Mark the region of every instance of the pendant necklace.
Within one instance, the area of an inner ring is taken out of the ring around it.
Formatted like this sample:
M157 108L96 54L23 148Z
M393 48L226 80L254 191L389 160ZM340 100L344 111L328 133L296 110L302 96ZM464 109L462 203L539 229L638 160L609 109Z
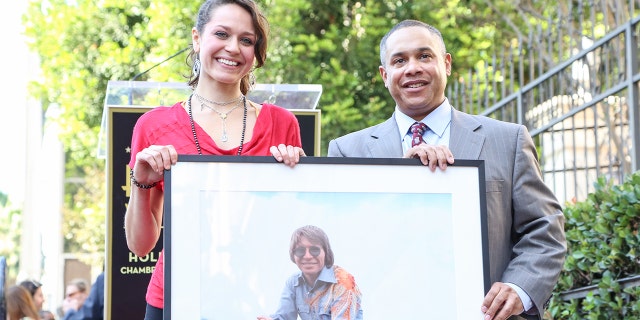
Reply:
M228 137L226 127L226 120L228 115L243 104L239 103L244 96L245 95L240 95L239 97L229 101L225 102L215 102L207 99L194 92L193 94L197 97L200 102L201 106L201 111L206 107L217 113L222 120L222 131L221 142L228 142ZM238 104L227 112L221 112L213 107L207 104L208 103L214 104L218 105L223 106L231 104L237 102ZM245 109L246 107L246 101L245 103Z
M193 119L191 102L192 98L194 94L198 96L196 93L190 95L187 101L189 118L194 140L198 154L202 155L201 147L200 147L195 128L195 123ZM237 153L238 157L240 155L243 149L243 145L245 137L247 117L246 97L242 96L243 100L244 109L243 118L243 126L241 135L241 139L239 147ZM224 117L223 122L224 124Z

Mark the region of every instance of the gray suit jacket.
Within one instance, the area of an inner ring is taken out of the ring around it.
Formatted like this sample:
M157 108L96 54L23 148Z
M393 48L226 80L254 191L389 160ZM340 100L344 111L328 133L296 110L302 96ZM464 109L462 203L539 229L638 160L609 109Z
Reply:
M542 180L536 150L531 137L525 126L495 120L487 117L471 115L453 109L450 136L449 147L456 159L484 160L485 169L488 224L490 283L498 281L516 284L530 296L538 313L536 318L541 318L563 267L566 250L566 241L564 231L564 217L562 209L555 196ZM360 157L395 158L403 156L400 136L394 116L383 123L331 140L329 144L328 157Z

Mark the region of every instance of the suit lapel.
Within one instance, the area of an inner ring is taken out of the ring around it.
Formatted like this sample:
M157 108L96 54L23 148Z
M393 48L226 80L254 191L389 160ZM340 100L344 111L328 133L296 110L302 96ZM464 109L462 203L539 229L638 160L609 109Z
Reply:
M479 159L483 144L486 138L482 133L475 132L481 128L481 123L472 116L461 112L452 107L452 118L449 147L456 159L466 159L475 160ZM403 157L402 145L398 142L401 140L394 115L374 128L366 145L372 157L380 158L399 157Z
M376 127L374 129L371 133L371 138L367 144L367 147L372 157L379 158L394 158L403 156L402 146L399 142L401 138L400 137L396 121L393 115L387 120Z
M485 140L485 136L477 132L475 132L481 128L481 123L476 120L473 116L464 113L452 108L452 119L450 135L449 147L456 159L464 159L475 160L479 159L482 146Z

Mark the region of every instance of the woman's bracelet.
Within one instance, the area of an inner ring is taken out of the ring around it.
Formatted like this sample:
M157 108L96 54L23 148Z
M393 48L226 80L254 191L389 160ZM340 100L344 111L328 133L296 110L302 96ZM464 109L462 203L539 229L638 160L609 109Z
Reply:
M135 178L134 176L134 172L132 169L130 172L130 179L132 184L139 188L144 189L150 189L156 186L158 182L157 181L147 185L139 183Z

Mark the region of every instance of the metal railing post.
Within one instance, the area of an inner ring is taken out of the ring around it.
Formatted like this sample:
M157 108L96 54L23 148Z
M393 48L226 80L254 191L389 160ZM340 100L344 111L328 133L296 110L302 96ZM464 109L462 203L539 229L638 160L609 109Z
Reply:
M627 61L628 87L629 121L629 126L631 137L631 172L639 171L640 159L640 100L639 96L640 78L640 66L638 60L640 35L636 34L636 29L640 24L640 16L629 22L626 33Z

